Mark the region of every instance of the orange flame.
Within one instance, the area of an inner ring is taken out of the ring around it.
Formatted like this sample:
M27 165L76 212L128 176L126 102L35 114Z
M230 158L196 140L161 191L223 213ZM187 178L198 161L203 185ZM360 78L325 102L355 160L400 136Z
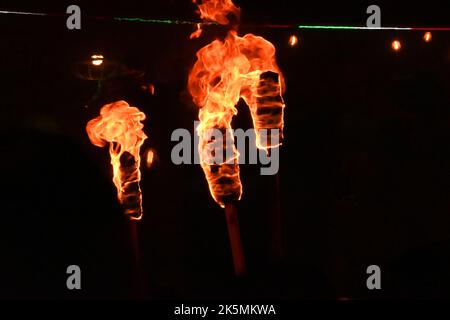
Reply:
M236 31L230 30L224 41L216 40L197 52L197 61L189 74L188 87L194 102L200 109L199 114L200 124L197 129L200 140L199 149L201 164L207 178L212 196L219 205L224 206L226 202L240 200L242 193L242 186L240 180L237 160L239 155L233 143L232 157L224 159L223 163L212 166L211 156L205 152L213 141L208 138L208 130L213 129L218 129L224 132L224 139L233 139L231 128L232 117L237 114L236 104L242 97L250 109L257 138L256 143L258 148L266 150L277 147L282 143L284 123L283 119L285 106L281 95L284 90L284 80L281 72L277 65L275 55L275 47L268 41L261 37L249 34L242 37L238 36ZM230 1L210 0L199 6L202 16L220 23L227 22L222 18L231 12L235 14L237 8ZM263 130L279 129L278 137L274 133L263 136ZM273 139L279 142L272 144Z
M230 18L233 17L238 21L240 17L240 8L236 7L232 2L232 0L202 0L200 5L199 1L193 0L194 3L197 4L199 9L201 18L207 21L213 21L223 25L227 25L231 23Z
M192 40L198 38L202 35L203 29L202 31L202 27L200 23L198 23L197 26L197 30L190 35L190 39Z
M145 114L135 107L130 107L128 103L124 101L120 101L106 105L100 110L100 116L88 122L86 129L91 142L98 147L105 147L107 143L111 144L109 149L113 168L113 181L117 189L119 202L123 205L126 215L132 220L140 220L143 214L142 205L142 195L139 183L141 178L140 168L140 149L147 137L144 133L142 121L146 118Z

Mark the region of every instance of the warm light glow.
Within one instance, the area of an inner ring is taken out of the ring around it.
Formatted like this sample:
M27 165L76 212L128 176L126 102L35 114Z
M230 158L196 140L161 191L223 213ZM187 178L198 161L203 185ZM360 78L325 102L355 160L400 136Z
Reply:
M297 45L299 41L298 42L298 37L294 35L292 35L289 40L289 44L292 48L293 47Z
M92 60L92 64L95 66L99 66L103 64L103 59L104 59L103 55L92 55L91 58Z
M151 95L155 95L155 86L152 84L150 84L148 88L149 88L149 91Z
M151 84L147 84L149 85L143 84L145 85L141 85L141 89L146 92L150 94L151 95L155 95L155 89L156 91L155 85Z
M152 149L148 149L146 157L146 164L147 168L151 168L155 159L155 153Z
M240 16L240 8L236 7L232 2L232 0L193 0L198 6L201 17L203 20L216 22L222 25L226 25L231 24L230 17L234 17L237 21Z
M401 42L397 40L396 40L392 42L392 46L391 44L393 50L396 51L400 51L402 47Z
M430 42L432 39L432 33L430 32L426 32L423 37L424 41L426 42Z
M234 141L231 124L233 116L237 114L236 106L241 97L250 108L256 135L257 148L266 150L277 147L281 144L284 124L283 119L285 105L281 96L284 86L283 76L276 62L274 45L261 37L250 34L240 37L235 30L231 30L224 40L216 40L197 52L197 61L189 74L188 87L194 102L200 108L199 113L200 124L197 129L199 137L199 150L201 165L207 178L212 196L219 205L224 207L226 202L240 200L242 193L242 187L239 175L238 153L234 144L230 147L232 152L228 154L224 145L224 163L213 165L212 155L206 152L213 142L208 136L210 129L220 129L224 134L223 141ZM238 14L239 10L228 0L209 0L203 1L204 5L198 5L202 16L219 23L229 22L224 12ZM262 129L279 129L278 137L273 134L266 139L261 133Z
M108 142L113 170L113 181L117 189L119 202L123 205L126 215L132 220L140 220L143 214L142 205L142 195L139 183L141 178L140 167L140 149L144 141L148 137L144 134L142 121L146 118L144 113L140 112L138 108L129 106L127 102L123 101L119 101L114 103L106 105L100 110L100 116L88 122L86 129L91 142L98 147L105 147Z
M199 38L201 36L203 29L202 31L202 26L199 22L197 25L197 30L190 35L190 39L192 40L193 39Z

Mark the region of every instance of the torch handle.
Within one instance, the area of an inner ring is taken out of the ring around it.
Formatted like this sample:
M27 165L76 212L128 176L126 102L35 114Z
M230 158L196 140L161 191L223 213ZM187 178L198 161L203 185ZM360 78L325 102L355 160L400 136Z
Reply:
M141 299L146 297L145 278L144 269L143 271L142 263L141 250L139 244L139 230L138 232L139 222L135 220L126 219L129 227L130 240L131 250L133 260L132 281L133 291L137 299Z
M235 272L236 276L240 277L246 275L246 265L244 252L242 244L239 226L237 211L235 205L231 203L227 203L225 206L225 211L228 229L231 248L233 259Z
M279 174L276 174L274 178L273 177L275 187L273 194L273 204L271 212L269 213L270 217L270 221L272 242L272 256L275 260L279 260L283 258L284 254L283 235L283 217L280 205L280 181Z

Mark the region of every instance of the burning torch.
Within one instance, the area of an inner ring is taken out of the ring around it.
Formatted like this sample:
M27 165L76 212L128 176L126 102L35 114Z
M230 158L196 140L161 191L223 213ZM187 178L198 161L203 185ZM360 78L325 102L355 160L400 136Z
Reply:
M100 112L100 116L88 122L86 128L90 141L95 145L99 147L105 147L109 142L109 150L113 172L113 181L117 189L117 196L126 216L129 220L131 243L132 250L134 257L135 272L133 273L134 281L139 297L144 291L142 279L144 275L140 265L140 253L138 236L137 221L141 220L143 215L142 200L142 194L140 186L141 175L140 168L141 159L140 154L140 150L144 142L147 137L143 131L144 126L142 122L146 118L145 114L135 107L131 107L126 101L118 101L104 106Z
M242 97L250 109L256 134L256 147L268 151L282 144L284 123L283 119L285 106L282 96L284 85L282 74L276 63L275 48L270 42L261 37L250 34L240 37L233 25L224 40L215 40L197 52L197 60L189 75L188 87L194 102L200 108L199 113L200 124L197 130L199 137L199 150L201 165L207 179L211 195L218 204L225 209L236 275L242 275L246 272L245 259L242 247L235 204L242 197L242 185L240 181L238 159L239 155L234 145L234 138L231 132L231 123L233 116L237 114L236 104ZM240 10L229 0L205 0L198 4L200 15L204 20L228 26L239 20ZM210 144L221 145L221 141L212 141L207 131L214 130L223 132L223 148L215 151L226 155L222 163L213 163L211 153L204 151L210 149ZM197 29L193 38L201 34ZM231 144L225 142L232 140Z
M143 131L143 125L141 121L145 120L145 114L135 107L130 107L126 101L119 101L114 103L106 105L101 109L100 116L88 122L86 129L91 142L98 147L105 147L108 142L113 170L113 181L117 189L118 199L122 206L127 217L132 220L140 220L143 214L142 203L142 193L140 187L140 181L141 177L140 168L140 149L147 137Z

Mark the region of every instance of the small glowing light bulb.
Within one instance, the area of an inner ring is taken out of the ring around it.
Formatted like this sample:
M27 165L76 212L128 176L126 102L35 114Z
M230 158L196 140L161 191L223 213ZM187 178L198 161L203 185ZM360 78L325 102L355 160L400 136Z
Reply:
M291 47L295 47L298 43L299 41L297 36L296 35L292 35L289 40L289 44Z
M432 39L432 33L430 32L426 32L423 37L424 41L426 42L430 42Z
M146 164L147 168L151 168L154 162L156 157L155 152L154 150L150 149L147 150L146 160Z
M396 51L400 51L402 47L401 42L397 40L396 40L392 42L392 46L391 44L393 50Z
M103 55L92 55L91 58L92 60L92 64L95 66L99 66L103 64L103 57L104 59Z

